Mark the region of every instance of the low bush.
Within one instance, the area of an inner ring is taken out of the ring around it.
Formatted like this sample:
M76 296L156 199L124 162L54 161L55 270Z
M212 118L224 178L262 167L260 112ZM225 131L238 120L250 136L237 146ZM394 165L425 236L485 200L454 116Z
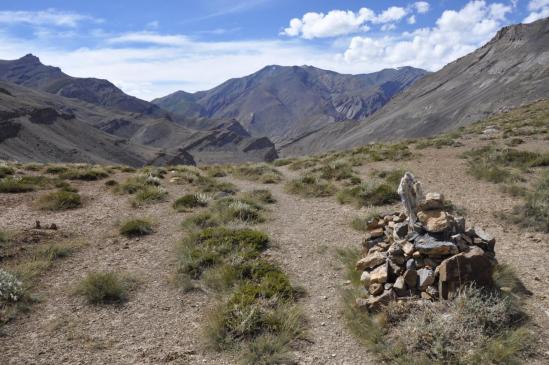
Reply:
M119 304L127 301L129 291L135 287L137 281L126 275L114 272L93 272L87 274L85 278L80 282L75 291L75 293L82 296L91 304Z
M238 166L233 169L233 174L235 177L253 181L258 181L262 183L269 184L279 183L282 179L282 175L279 171L272 167L266 164L257 164L255 165L244 165Z
M179 212L187 211L190 209L198 207L206 207L211 199L210 197L204 194L186 194L175 201L172 205L175 210Z
M253 191L246 192L241 195L241 201L250 203L253 202L258 202L264 204L272 204L276 203L276 199L272 195L271 191L264 189L251 190Z
M110 179L105 182L105 186L110 187L115 187L119 186L119 184L116 180Z
M525 203L515 207L511 213L504 216L514 223L526 228L528 228L544 232L549 232L549 172L545 172L540 179L535 185L532 191L524 193L525 195Z
M218 217L214 214L210 212L202 212L195 214L188 218L183 221L182 226L185 228L193 230L200 229L210 228L220 226L221 222Z
M50 165L45 167L44 172L50 174L61 174L66 172L70 169L68 167L60 165Z
M396 191L395 187L386 183L375 183L371 184L363 183L362 184L354 187L342 189L342 190L338 192L337 197L338 202L342 204L353 204L358 207L374 205L372 206L378 206L392 204L399 201L400 197Z
M298 289L292 286L287 276L275 265L260 258L261 252L268 248L269 240L264 233L251 230L238 230L223 228L213 228L192 234L181 242L179 248L179 272L188 284L188 278L200 279L211 289L225 295L207 315L204 332L208 345L215 350L244 349L242 361L246 364L268 364L277 359L292 359L289 355L289 347L292 341L305 337L305 318L295 302L302 292Z
M365 232L369 231L368 230L368 225L372 222L381 218L379 214L375 212L374 212L364 217L357 217L352 220L351 224L352 228L358 231Z
M132 202L132 206L137 207L148 204L152 204L162 202L166 200L168 193L163 187L159 186L145 186L145 187L137 191L134 195Z
M105 178L110 175L105 169L98 167L78 167L74 168L71 168L66 171L60 175L61 178L66 179L72 180L95 181Z
M22 282L18 280L16 276L9 272L0 269L0 303L17 302L22 298L24 294L24 290Z
M143 219L132 219L126 221L122 223L119 230L122 235L129 237L135 237L148 235L154 232L152 224L150 221Z
M211 211L215 214L221 222L227 223L236 220L251 224L263 222L265 219L261 212L263 210L262 206L252 199L248 199L246 202L242 200L229 197L218 200L212 208Z
M0 179L0 193L23 193L46 188L53 186L56 181L48 178L44 176L36 175L38 176L8 176L4 178Z
M9 175L13 175L15 173L15 169L9 166L0 164L0 178L3 178Z
M299 195L305 197L323 197L330 196L334 194L336 190L335 186L325 180L321 179L317 176L308 174L293 180L289 181L285 186L285 190L289 193Z
M66 191L58 191L45 194L38 198L36 205L39 209L43 210L56 211L60 211L78 208L82 206L81 198L79 194L77 193Z
M319 174L319 177L328 180L340 180L349 179L355 176L351 165L340 161L336 161L338 162L329 163L317 168L311 171Z

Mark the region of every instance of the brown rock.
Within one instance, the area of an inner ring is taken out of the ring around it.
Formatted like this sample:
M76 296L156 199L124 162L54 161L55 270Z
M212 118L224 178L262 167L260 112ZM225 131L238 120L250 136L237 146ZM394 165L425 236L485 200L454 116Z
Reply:
M413 254L414 250L414 246L412 243L408 242L406 242L402 247L404 254L409 257L410 256Z
M442 232L448 229L450 225L450 220L448 215L444 211L440 210L428 210L426 211L419 211L417 215L419 220L427 231L435 233Z
M372 238L382 237L384 234L384 229L382 228L375 228L377 229L370 230L369 233Z
M403 275L403 278L406 284L409 288L415 288L417 283L417 271L412 269L408 270L407 269Z
M418 209L421 211L425 211L438 209L442 209L444 205L444 196L440 193L427 193L424 201L420 203Z
M444 299L454 296L464 284L474 282L479 285L492 285L492 275L495 263L493 259L480 248L475 246L471 246L470 251L461 253L444 260L438 267L439 281L439 296Z
M393 290L385 290L381 295L377 296L376 297L372 296L367 299L368 303L368 309L371 311L377 311L394 299L395 297Z
M432 270L428 268L423 268L417 271L419 279L418 283L419 289L423 291L427 289L427 287L433 284L435 280L435 276L433 270Z
M386 263L382 265L373 270L370 274L370 279L371 283L378 283L383 284L387 282L388 274L388 263Z
M370 274L366 271L364 271L361 275L360 280L361 284L366 288L369 288L370 284Z
M424 255L431 256L438 256L442 255L455 254L459 252L458 248L455 244L451 242L441 241L436 240L435 238L427 234L426 234L416 239L415 244L415 249L419 252Z
M384 288L383 284L378 283L374 283L370 285L368 290L370 294L374 295L374 296L378 295L382 293Z
M385 255L380 252L373 252L371 253L370 253L365 257L360 260L356 263L356 269L360 271L373 268L382 264L386 261L386 259Z

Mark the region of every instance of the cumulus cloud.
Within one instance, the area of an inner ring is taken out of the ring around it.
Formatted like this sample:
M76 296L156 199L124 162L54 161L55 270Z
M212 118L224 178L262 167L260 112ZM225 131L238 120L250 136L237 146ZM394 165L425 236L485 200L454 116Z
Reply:
M354 63L360 62L372 64L378 64L385 67L395 67L407 65L435 70L452 61L472 51L490 39L503 24L506 13L511 12L511 7L498 3L489 5L484 1L471 1L458 11L452 10L447 10L438 18L434 27L418 29L412 32L406 32L394 37L373 38L357 36L353 37L348 48L342 56L347 62Z
M428 11L429 7L429 3L421 1L407 8L392 6L377 14L373 10L364 7L355 12L348 10L333 10L326 13L309 12L304 14L302 18L294 18L290 20L289 25L280 34L292 37L300 37L307 39L341 36L370 30L369 24L379 24L382 31L396 28L395 24L403 19L408 15L412 15L409 19L415 20L414 12L421 13Z
M407 21L409 25L410 24L412 25L416 23L416 19L415 15L413 15L409 17Z
M54 9L46 9L48 10L34 11L0 11L0 24L25 24L39 26L47 26L49 25L61 27L69 27L73 28L78 26L79 23L86 21L90 21L98 23L103 21L100 19L94 18L90 16L67 11L61 11Z
M530 23L537 20L549 17L549 0L531 0L528 4L528 9L530 12L528 16L523 20L523 23Z
M417 12L421 14L428 12L430 8L430 4L427 2L424 1L414 2L414 6Z

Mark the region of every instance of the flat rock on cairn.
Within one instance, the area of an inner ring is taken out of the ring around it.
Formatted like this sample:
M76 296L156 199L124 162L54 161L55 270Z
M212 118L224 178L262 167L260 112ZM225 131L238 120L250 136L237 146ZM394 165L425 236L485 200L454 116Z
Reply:
M494 250L495 239L478 227L466 229L465 219L449 213L442 193L429 193L423 195L421 184L411 173L407 172L402 179L398 189L405 212L393 212L377 216L367 222L368 233L363 242L364 255L356 264L356 269L361 271L361 283L364 288L363 296L357 299L357 305L374 311L394 300L428 299L426 300L452 299L464 285L474 282L478 285L491 285L493 269L497 263Z

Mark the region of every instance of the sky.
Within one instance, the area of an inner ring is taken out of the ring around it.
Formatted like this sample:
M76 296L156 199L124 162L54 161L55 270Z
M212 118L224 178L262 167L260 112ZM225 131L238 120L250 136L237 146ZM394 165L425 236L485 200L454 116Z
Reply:
M191 92L209 89L231 78L248 75L267 65L310 65L343 73L357 74L404 66L413 66L433 71L483 45L503 26L516 23L527 23L549 16L549 0L502 0L376 1L341 0L337 1L299 0L158 0L154 1L142 0L0 0L0 59L16 59L30 53L39 57L43 63L59 67L70 76L106 78L129 94L148 100L180 90Z

